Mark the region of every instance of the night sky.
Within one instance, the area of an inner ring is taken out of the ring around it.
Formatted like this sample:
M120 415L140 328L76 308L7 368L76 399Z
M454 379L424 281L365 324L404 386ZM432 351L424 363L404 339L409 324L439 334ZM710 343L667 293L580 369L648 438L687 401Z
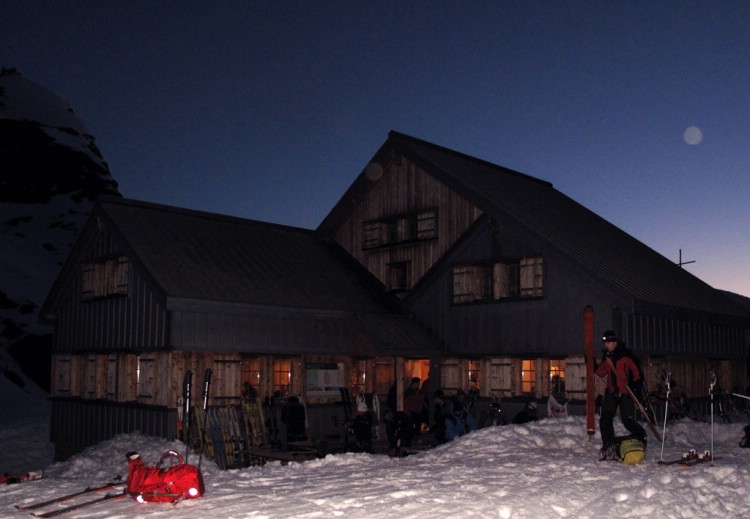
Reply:
M90 130L126 197L315 229L393 129L552 182L554 186L676 263L681 248L686 269L715 287L750 296L750 180L750 2L682 1L571 2L273 1L224 2L52 1L4 0L0 17L0 66L11 67L66 99Z

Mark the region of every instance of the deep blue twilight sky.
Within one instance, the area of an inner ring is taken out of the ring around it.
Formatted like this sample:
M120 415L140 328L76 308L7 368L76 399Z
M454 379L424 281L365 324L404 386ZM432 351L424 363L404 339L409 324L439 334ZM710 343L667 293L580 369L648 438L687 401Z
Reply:
M680 248L688 270L713 286L750 296L750 180L750 1L707 1L549 1L249 1L245 2L61 1L4 0L0 22L0 66L12 67L66 99L92 133L126 197L315 229L393 129L550 181L560 190L677 263Z

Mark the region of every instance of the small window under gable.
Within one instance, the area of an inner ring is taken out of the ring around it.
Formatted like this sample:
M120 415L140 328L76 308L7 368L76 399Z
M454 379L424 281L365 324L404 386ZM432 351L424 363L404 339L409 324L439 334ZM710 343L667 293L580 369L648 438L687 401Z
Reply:
M437 212L436 208L421 212L417 216L416 235L417 239L429 239L437 237Z
M363 222L363 235L362 246L363 250L393 246L406 243L412 243L424 240L429 240L437 238L437 209L432 208L412 213L399 215Z
M81 267L81 295L83 300L89 300L97 298L118 295L127 295L129 282L129 263L128 258L124 256L107 259L100 261L83 263Z
M387 226L384 222L376 221L364 222L364 231L363 248L366 249L375 248L387 243L387 239L388 231Z
M409 266L409 262L395 262L387 265L387 289L390 291L406 291L409 287L409 278L408 274Z

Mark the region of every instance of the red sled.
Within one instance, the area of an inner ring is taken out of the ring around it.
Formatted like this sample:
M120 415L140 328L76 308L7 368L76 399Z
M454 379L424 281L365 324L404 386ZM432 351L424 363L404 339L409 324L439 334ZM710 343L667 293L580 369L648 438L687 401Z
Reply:
M169 502L173 503L183 499L192 499L200 497L205 493L204 481L198 468L185 463L183 457L175 451L167 451L162 456L155 467L147 467L136 452L128 455L129 468L126 492L138 502ZM168 460L169 467L161 466Z

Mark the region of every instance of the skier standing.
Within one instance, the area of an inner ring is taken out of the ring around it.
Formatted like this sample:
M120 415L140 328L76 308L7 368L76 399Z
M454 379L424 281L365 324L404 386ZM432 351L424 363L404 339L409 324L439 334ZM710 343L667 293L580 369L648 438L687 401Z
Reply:
M600 422L600 430L603 444L601 454L603 459L621 438L616 438L613 422L616 413L619 407L621 419L624 426L630 432L632 437L646 444L646 432L635 419L636 408L628 390L628 385L635 395L640 394L643 381L632 353L619 341L615 332L608 330L603 333L604 355L595 372L598 377L607 377L607 386L602 403Z

